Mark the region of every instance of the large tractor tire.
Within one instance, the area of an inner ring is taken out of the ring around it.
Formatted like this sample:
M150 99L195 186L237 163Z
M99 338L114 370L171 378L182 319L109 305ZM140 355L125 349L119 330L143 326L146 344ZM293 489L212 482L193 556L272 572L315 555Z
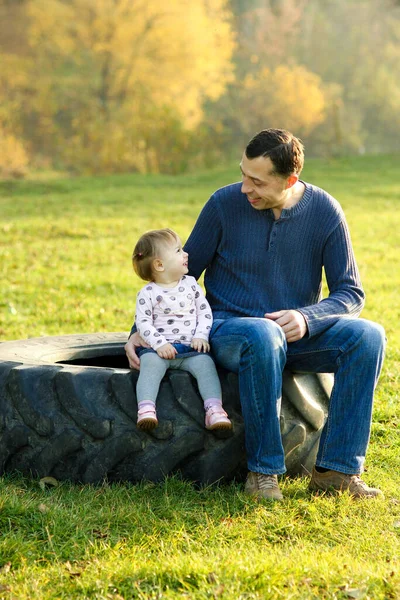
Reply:
M186 372L168 371L161 385L157 403L159 426L147 434L136 429L137 410L135 392L137 372L129 370L123 347L127 337L126 332L37 338L0 344L0 473L16 471L40 477L52 476L59 480L93 483L124 480L136 482L143 479L158 481L168 474L179 472L184 477L204 485L223 479L242 478L246 471L244 429L239 400L237 375L220 369L224 405L233 423L233 432L210 432L204 429L204 411L195 380ZM284 371L281 428L288 472L293 475L301 475L312 469L320 435L325 420L333 379L332 375L296 374Z

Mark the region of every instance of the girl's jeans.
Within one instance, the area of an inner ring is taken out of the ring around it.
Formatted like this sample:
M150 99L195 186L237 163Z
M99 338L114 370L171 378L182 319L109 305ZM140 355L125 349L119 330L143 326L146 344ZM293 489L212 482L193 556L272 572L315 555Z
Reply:
M285 367L296 372L334 373L334 384L330 401L328 418L321 435L316 465L349 474L361 474L369 440L374 390L382 367L385 345L385 334L382 326L366 320L342 318L322 333L287 344L282 330L275 322L261 318L234 318L224 320L215 319L211 333L210 340L213 354L217 362L225 368L238 374L240 395L245 428L247 460L249 470L266 474L281 474L285 472L284 453L281 438L279 419L282 383L282 372Z

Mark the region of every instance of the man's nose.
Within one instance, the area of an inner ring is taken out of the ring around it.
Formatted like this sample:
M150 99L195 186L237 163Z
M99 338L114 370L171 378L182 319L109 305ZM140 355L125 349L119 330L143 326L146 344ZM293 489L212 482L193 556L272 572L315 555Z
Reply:
M251 185L249 185L249 181L247 178L243 178L242 184L241 191L243 194L248 194L250 191L251 193Z

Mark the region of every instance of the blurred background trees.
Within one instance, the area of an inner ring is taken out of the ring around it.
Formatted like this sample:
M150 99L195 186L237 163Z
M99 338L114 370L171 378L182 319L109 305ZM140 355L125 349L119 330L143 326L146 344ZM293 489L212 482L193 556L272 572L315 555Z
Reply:
M24 176L28 169L51 168L78 173L98 173L132 171L174 173L231 159L255 132L266 127L290 128L306 142L307 154L326 155L399 151L400 119L400 4L392 0L183 0L0 0L0 176Z

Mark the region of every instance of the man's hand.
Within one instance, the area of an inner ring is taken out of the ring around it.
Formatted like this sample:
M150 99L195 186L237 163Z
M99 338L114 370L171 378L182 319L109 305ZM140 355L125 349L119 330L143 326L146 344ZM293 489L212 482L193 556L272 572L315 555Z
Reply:
M128 340L124 347L129 363L130 368L138 370L140 369L140 360L136 353L136 348L140 346L149 348L150 347L140 336L138 332L135 332Z
M266 313L263 317L274 321L283 329L287 342L294 342L303 338L307 331L307 325L304 316L298 310L283 310L270 313Z
M158 355L159 356L164 359L174 359L176 354L177 354L177 351L172 344L168 343L163 345L159 348L156 351Z
M191 347L197 351L200 352L205 352L205 353L210 351L210 346L208 342L203 339L197 338L193 338L191 343Z

